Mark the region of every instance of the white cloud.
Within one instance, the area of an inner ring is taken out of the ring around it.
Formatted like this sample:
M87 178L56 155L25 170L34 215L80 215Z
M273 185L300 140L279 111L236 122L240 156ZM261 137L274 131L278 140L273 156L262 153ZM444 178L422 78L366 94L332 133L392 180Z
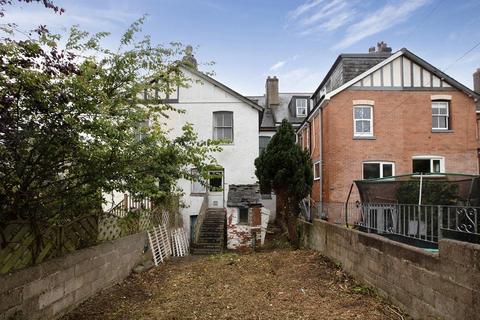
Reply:
M348 22L355 13L352 7L353 2L346 0L328 0L314 1L310 0L299 6L295 10L288 12L288 23L286 27L301 35L309 35L309 34L335 30Z
M271 66L269 70L271 71L275 71L279 69L285 65L286 63L286 61L280 61Z
M379 33L407 20L416 10L430 2L430 0L411 0L402 2L395 5L389 4L378 10L365 16L363 19L349 27L344 38L333 48L340 49L345 48L369 36Z
M297 92L311 92L315 89L319 82L322 78L320 73L305 67L298 67L300 68L293 69L279 74L278 77L282 88L286 88L282 91Z
M326 0L309 0L288 13L289 18L294 19L295 19L312 9L320 4Z
M335 36L340 39L339 43L333 49L343 49L365 38L379 33L403 22L407 20L414 12L432 1L433 0L397 0L389 2L378 9L377 1L373 2L374 10L371 5L367 5L363 2L350 0L310 0L305 2L287 14L287 23L286 28L301 36L309 36L313 35L322 36L335 32Z
M1 23L16 23L20 29L27 30L33 29L40 25L47 25L48 28L58 32L58 29L69 28L73 25L79 24L82 29L88 29L94 31L114 31L111 29L120 28L124 29L134 21L143 15L129 10L123 10L116 8L95 9L90 7L78 5L82 2L79 2L74 5L67 6L64 14L56 14L49 10L39 10L33 6L19 7L13 7L8 9L4 18L2 18Z

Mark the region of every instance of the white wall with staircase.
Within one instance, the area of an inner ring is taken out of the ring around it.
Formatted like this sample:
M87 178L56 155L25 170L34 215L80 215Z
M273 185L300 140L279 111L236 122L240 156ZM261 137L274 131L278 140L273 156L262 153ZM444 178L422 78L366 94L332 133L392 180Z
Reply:
M184 69L185 74L192 80L189 88L179 88L178 102L171 105L186 112L182 113L170 112L167 125L171 130L170 135L175 136L180 135L182 126L187 122L192 124L200 140L213 139L213 111L233 111L234 140L232 144L222 144L223 151L214 155L218 162L224 169L224 197L220 196L224 203L219 205L225 207L228 193L228 185L233 184L251 184L257 181L255 174L254 160L258 157L259 151L259 111L229 92L220 87L201 78L196 74ZM184 228L190 230L190 215L198 215L204 196L191 194L191 182L187 180L179 180L178 185L184 192L182 199L185 206L182 210Z

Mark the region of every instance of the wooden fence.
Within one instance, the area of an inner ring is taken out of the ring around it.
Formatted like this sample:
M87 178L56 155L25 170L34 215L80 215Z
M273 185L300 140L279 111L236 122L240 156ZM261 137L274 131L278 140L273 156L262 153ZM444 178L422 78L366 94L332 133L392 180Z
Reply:
M161 210L151 210L133 211L121 217L108 213L100 213L83 216L63 224L56 224L51 221L47 221L42 224L33 225L29 220L10 221L3 230L4 240L0 236L0 275L48 260L82 248L91 246L103 241L109 241L142 231L150 230L153 226L161 223L164 214Z
M64 253L72 251L95 244L97 240L98 220L98 215L92 214L83 216L63 224L56 224L52 222L54 219L40 223L33 224L27 220L18 220L9 222L2 232L5 240L0 240L0 275L26 266L40 263L51 258L63 255Z

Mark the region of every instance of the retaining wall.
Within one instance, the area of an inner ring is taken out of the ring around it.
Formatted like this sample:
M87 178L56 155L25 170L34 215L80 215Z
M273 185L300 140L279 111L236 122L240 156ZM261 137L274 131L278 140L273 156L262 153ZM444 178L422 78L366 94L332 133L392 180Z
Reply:
M146 240L146 233L139 233L77 251L60 258L54 259L29 268L23 269L13 273L0 276L0 319L11 319L17 312L17 319L54 319L64 314L99 291L121 281L129 275L133 267L144 259L144 247Z
M313 225L306 225L306 245L332 259L341 263L344 270L358 279L369 284L377 289L381 295L387 297L416 319L480 319L480 245L452 240L441 240L439 244L439 253L429 253L422 249L414 247L390 240L378 235L365 233L329 223L321 220L315 220Z

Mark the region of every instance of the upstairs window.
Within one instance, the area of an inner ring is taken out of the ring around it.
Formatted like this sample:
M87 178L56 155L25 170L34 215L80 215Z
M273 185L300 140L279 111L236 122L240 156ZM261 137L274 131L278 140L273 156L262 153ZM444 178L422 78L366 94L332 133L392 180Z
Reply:
M373 111L371 106L365 105L360 106L355 106L353 111L354 115L354 136L373 136Z
M307 115L308 110L307 109L307 99L296 99L296 116L299 117L306 117Z
M445 101L433 101L432 104L432 129L435 130L446 130L450 129L449 126L449 102Z
M363 165L363 179L373 179L384 178L394 176L395 172L395 166L393 162L378 162L370 161L368 162L364 162Z
M444 173L445 169L444 158L435 156L417 156L413 157L412 161L413 173L417 174L424 173Z
M221 111L217 112L213 112L213 140L220 140L226 143L233 143L233 112L225 111Z

